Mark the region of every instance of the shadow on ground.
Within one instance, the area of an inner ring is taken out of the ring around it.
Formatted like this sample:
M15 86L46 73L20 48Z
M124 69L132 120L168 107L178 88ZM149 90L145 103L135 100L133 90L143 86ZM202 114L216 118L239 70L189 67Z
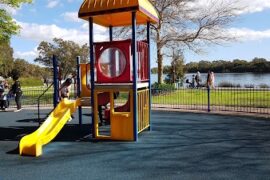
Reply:
M34 118L29 118L31 119L24 119L18 120L15 122L23 123L27 123L25 122L30 123L28 122L33 123L38 123L38 119L36 118L32 119Z
M54 140L55 141L83 141L85 137L86 137L91 134L91 128L90 124L79 125L71 124L66 124ZM8 127L6 128L0 127L0 141L19 141L22 137L35 131L36 129L37 131L38 126L11 126L13 127Z
M70 142L78 142L90 140L89 139L91 133L91 130L90 125L82 125L66 124L60 132L53 141ZM19 145L19 143L20 139L24 136L30 134L35 131L39 127L31 126L14 126L12 127L4 128L0 127L0 141L17 141ZM5 153L9 154L19 154L19 150L18 145L16 148Z

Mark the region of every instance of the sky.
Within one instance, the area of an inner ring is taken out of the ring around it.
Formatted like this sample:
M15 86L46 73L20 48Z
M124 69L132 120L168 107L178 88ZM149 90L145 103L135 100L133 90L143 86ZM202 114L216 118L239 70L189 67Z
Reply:
M42 40L46 41L50 41L55 37L62 38L66 40L72 40L80 44L88 43L88 26L87 22L77 18L78 11L83 0L36 0L31 4L25 4L17 9L8 9L14 19L21 27L19 35L13 36L11 40L11 45L14 50L14 56L17 58L23 58L32 63L34 58L38 56L37 47ZM185 52L185 62L204 60L217 60L221 59L226 60L240 59L251 60L255 57L262 57L270 60L270 0L239 0L240 4L244 5L245 9L239 13L239 16L229 29L231 31L239 35L239 40L235 42L229 43L223 46L211 46L205 47L205 53L201 54L195 54L189 51ZM94 26L95 34L94 41L104 41L108 40L108 34L107 29L97 25ZM157 66L154 59L151 63L152 67ZM202 6L203 3L210 0L199 0ZM225 0L234 2L235 0ZM169 62L165 62L167 65Z

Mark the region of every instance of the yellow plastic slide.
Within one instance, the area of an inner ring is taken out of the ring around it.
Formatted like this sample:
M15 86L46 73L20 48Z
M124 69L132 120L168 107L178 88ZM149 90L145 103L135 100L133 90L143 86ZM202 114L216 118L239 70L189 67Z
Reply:
M19 147L19 151L20 155L40 156L42 153L42 147L54 139L66 123L71 117L72 113L76 111L77 106L81 105L80 104L80 100L78 99L74 101L71 101L67 99L63 99L54 110L40 127L34 132L30 134L23 137L20 141Z

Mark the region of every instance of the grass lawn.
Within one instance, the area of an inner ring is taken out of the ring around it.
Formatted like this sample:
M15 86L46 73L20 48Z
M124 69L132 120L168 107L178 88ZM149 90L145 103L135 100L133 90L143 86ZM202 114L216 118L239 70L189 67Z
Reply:
M210 105L227 106L234 106L251 107L270 108L270 91L266 89L265 90L247 89L215 89L210 92ZM152 104L159 104L180 105L207 105L208 101L207 90L205 89L181 89L162 94L154 95L152 99Z

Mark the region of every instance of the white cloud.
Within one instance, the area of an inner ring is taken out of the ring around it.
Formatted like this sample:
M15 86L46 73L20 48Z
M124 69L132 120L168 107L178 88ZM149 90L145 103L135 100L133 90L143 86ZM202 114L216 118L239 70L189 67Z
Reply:
M244 7L245 7L243 11L240 11L240 13L251 13L260 12L266 9L270 9L270 1L268 0L241 0L239 3Z
M73 22L82 22L82 20L78 18L78 12L66 12L61 15L62 16L63 16L66 21Z
M38 55L38 52L36 48L34 50L30 51L23 52L19 51L15 51L14 53L14 57L17 58L25 59L29 61L33 61Z
M203 9L212 4L219 4L228 5L240 8L242 10L238 10L237 13L238 14L243 14L259 12L263 11L267 9L270 9L270 0L237 0L239 1L233 0L197 0L195 1L190 3L189 6L190 8L194 8Z
M13 55L15 59L16 58L22 59L26 60L31 63L39 65L41 64L34 62L34 59L38 57L38 51L36 46L34 49L33 47L33 50L23 52L21 51L17 51L15 50Z
M81 44L88 43L89 39L89 37L88 30L82 28L76 29L70 29L58 27L58 26L54 24L50 25L43 25L32 23L17 22L21 26L20 37L25 39L32 40L37 42L46 41L52 41L53 38L61 38L65 40L71 40L79 44ZM107 36L106 29L99 26L94 26L95 28L95 33L94 40L98 42L99 41L103 41L107 40Z
M49 1L46 7L49 8L53 8L57 6L60 2L59 0L53 0Z
M106 30L108 29L104 27L96 24L95 23L93 27L94 29L95 34L96 32L105 34L105 32L106 34L108 30ZM81 27L83 30L88 31L89 29L89 23L87 22L85 22Z
M87 22L85 23L77 29L72 29L62 28L54 24L49 25L32 23L18 22L17 20L17 22L21 27L20 34L20 38L30 40L39 43L42 41L46 41L51 42L53 38L61 38L65 40L71 40L81 45L89 42L88 24ZM34 64L33 60L38 56L38 53L37 48L32 49L34 50L24 52L15 50L14 55L15 58L20 58L25 59ZM95 42L105 41L108 40L108 33L107 29L101 26L95 24L94 27L95 34L94 39Z
M65 21L73 22L77 22L79 23L84 22L81 26L82 29L88 31L89 27L89 23L79 18L78 17L78 12L66 12L61 15L63 18L64 16ZM94 25L94 31L97 32L95 31L102 33L106 33L107 29L105 27L95 24Z
M17 8L13 8L4 4L0 4L0 9L4 9L5 10L10 14L12 15L16 15L17 13L18 8L17 10Z
M270 38L270 29L262 31L258 31L246 28L229 28L228 31L229 35L232 35L238 38L239 40L244 41L256 41Z

